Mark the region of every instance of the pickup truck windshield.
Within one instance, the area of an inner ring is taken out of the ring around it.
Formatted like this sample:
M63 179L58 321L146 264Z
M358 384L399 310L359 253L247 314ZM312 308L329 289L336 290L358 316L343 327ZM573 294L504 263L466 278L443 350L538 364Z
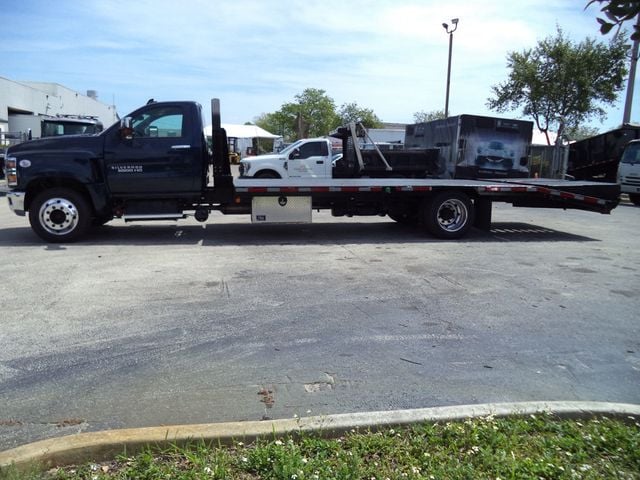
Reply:
M621 163L630 164L635 164L640 163L640 143L632 143L627 146L621 159Z
M282 155L287 155L293 151L294 149L299 147L303 142L303 140L298 140L284 149L279 153Z

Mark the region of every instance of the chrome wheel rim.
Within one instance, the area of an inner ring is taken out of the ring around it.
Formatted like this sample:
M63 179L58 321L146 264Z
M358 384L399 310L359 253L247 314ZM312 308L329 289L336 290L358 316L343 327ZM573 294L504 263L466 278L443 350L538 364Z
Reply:
M64 235L74 230L78 224L79 220L78 210L75 204L67 199L61 198L51 198L41 205L39 212L40 225L49 233L53 235Z
M464 202L458 199L449 199L441 204L438 209L437 216L437 222L442 229L449 232L456 232L463 228L466 224L468 219L468 211Z

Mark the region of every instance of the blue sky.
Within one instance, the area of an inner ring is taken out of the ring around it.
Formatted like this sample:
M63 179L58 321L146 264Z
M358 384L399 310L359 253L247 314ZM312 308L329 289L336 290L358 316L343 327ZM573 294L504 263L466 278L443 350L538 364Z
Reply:
M264 112L273 112L307 87L324 89L339 105L350 101L373 110L383 121L411 123L414 111L444 110L448 45L448 38L441 24L459 17L459 29L454 33L450 109L451 114L494 114L485 105L492 86L506 79L506 53L532 47L541 39L555 33L557 24L576 42L588 36L599 38L596 7L583 10L587 0L454 0L442 1L420 0L320 0L207 0L102 0L86 1L64 0L6 0L2 13L0 76L14 80L54 82L81 92L97 89L101 102L115 104L121 117L152 97L158 100L197 100L208 110L210 97L220 97L224 123L244 123ZM596 120L591 124L604 131L621 124L624 94L602 123ZM640 123L640 80L635 89L633 121ZM519 111L504 116L520 118Z

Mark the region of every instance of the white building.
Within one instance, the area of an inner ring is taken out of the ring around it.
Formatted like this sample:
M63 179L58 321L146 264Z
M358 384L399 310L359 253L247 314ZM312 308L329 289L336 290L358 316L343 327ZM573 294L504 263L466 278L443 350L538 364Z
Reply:
M86 95L74 91L61 85L55 83L15 81L0 77L0 132L13 132L12 125L12 117L17 118L25 114L32 115L72 115L97 117L105 129L117 121L118 117L115 106L105 104L97 100L97 92L89 90Z

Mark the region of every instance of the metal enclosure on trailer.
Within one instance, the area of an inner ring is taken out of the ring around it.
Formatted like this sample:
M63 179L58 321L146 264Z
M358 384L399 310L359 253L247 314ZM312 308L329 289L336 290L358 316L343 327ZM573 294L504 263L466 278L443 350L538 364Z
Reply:
M488 178L524 178L529 177L528 160L533 128L533 123L529 121L506 119L465 114L407 126L405 136L405 148L438 148L440 152L440 165L439 178L461 178L465 179Z

